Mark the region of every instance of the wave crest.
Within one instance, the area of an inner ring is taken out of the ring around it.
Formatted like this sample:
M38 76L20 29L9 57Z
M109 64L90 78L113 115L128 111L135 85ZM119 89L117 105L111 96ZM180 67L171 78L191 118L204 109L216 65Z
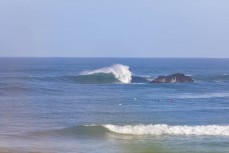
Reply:
M114 65L113 65L109 67L104 67L99 69L88 71L84 71L79 74L84 75L90 75L103 73L108 74L113 74L115 78L119 80L120 82L125 83L130 83L132 79L132 74L130 70L129 71L129 66L124 65L120 64L116 64Z
M97 125L94 124L90 125L82 125L57 129L53 129L41 131L37 131L29 132L30 136L48 136L53 135L58 136L56 135L63 136L83 136L81 137L88 136L93 137L116 136L120 137L120 133L122 136L129 135L139 135L160 136L164 135L173 136L218 136L229 137L229 125L225 126L217 125L209 125L189 126L183 125L171 126L166 124L146 125L127 125L121 126L109 124L103 125Z
M185 126L187 125L181 126L170 126L166 124L146 125L137 125L133 126L129 125L121 126L108 124L102 126L113 132L121 134L141 135L189 135L208 136L229 136L229 126L212 125L200 126Z

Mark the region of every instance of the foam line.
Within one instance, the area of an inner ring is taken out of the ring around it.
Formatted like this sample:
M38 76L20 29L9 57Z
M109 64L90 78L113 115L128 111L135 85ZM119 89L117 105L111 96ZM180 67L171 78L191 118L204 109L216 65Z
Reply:
M121 126L109 124L105 125L102 126L113 132L121 134L141 135L189 135L208 136L229 136L229 125L227 126L214 125L198 126L185 126L187 125L181 126L171 126L164 124L160 124L152 125L154 124L146 125L133 125L135 126L129 125Z

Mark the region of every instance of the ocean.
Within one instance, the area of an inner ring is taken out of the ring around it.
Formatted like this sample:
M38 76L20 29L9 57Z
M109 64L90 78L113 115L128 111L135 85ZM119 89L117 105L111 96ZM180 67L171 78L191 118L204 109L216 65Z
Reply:
M35 153L105 153L229 153L229 59L160 58L0 58L0 153L11 152L22 153L26 152ZM192 77L195 83L149 83L159 75L167 75L179 72Z

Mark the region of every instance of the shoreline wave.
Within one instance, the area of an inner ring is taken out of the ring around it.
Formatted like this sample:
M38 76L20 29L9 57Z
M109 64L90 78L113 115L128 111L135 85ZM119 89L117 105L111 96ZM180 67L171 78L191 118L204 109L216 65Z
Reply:
M69 127L60 129L55 129L43 131L34 132L30 132L30 135L37 136L84 136L103 137L109 135L121 135L126 136L124 135L143 136L224 136L229 137L229 125L199 125L195 126L179 125L156 124L152 124L144 125L141 124L137 125L122 125L124 126L109 124L106 124L102 125L82 125L73 127Z
M206 136L229 136L229 124L228 126L212 125L190 126L184 125L172 126L165 124L160 124L152 125L154 124L146 125L133 125L135 126L129 125L119 126L117 125L107 124L102 126L113 132L121 134L141 135L156 135L154 136L163 135L187 135Z

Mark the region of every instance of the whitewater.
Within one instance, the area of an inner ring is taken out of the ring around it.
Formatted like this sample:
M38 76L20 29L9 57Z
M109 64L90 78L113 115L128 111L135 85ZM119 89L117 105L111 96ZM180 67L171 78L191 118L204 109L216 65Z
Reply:
M104 74L108 74L110 73L114 75L116 79L118 79L120 82L125 83L131 83L132 78L132 74L130 70L129 71L129 66L124 65L120 64L116 64L114 65L113 65L109 67L105 67L94 70L90 70L81 72L80 74L83 75L90 75L102 73Z
M109 124L105 125L102 126L113 132L121 134L141 135L157 135L155 136L164 135L189 135L208 136L229 136L229 125L225 126L215 125L211 125L191 126L183 125L176 126L172 126L165 124L160 124L152 125L154 124L146 125L129 125L121 126Z

